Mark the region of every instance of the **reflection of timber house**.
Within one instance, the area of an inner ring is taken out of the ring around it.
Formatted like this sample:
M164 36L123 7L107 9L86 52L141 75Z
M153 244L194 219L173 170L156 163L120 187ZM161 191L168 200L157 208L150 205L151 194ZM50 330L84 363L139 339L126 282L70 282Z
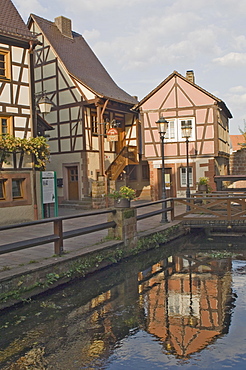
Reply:
M179 357L186 357L196 352L201 350L218 337L228 331L229 322L228 317L228 299L231 288L230 260L215 261L194 256L189 256L171 257L162 263L153 266L151 271L152 277L144 281L144 271L138 278L144 282L140 286L140 290L143 298L143 302L148 302L144 307L147 318L146 330L150 333L158 337L164 343L167 353L171 353ZM149 271L146 276L151 276Z
M60 186L58 190L59 200L80 200L89 196L99 197L108 190L105 183L99 191L97 186L92 186L99 180L104 182L106 178L115 182L124 171L128 171L133 182L137 183L140 169L139 163L138 130L138 114L130 110L137 100L117 86L90 48L82 36L71 29L71 21L64 17L57 17L54 22L46 20L35 15L31 15L29 21L29 28L36 33L42 45L37 46L35 58L35 91L44 91L53 104L52 112L45 118L55 128L50 134L51 163L48 165L48 169L57 171ZM107 131L115 128L118 133L118 141L112 141L113 137L107 137ZM146 165L143 170L146 174L145 182L148 184Z

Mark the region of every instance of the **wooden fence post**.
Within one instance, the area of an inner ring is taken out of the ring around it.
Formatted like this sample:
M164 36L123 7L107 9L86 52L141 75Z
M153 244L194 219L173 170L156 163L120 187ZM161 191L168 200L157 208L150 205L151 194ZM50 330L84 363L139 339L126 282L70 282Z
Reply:
M63 251L63 227L62 220L60 219L54 221L54 234L58 236L59 236L59 238L58 240L54 242L54 253L57 255L61 255Z
M171 199L171 221L175 220L174 219L175 214L174 213L174 208L175 204L174 199Z

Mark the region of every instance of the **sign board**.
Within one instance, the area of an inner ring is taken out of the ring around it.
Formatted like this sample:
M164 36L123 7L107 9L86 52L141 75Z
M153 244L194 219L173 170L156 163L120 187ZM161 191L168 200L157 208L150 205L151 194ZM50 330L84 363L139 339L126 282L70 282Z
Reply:
M165 174L165 188L168 189L166 190L171 189L171 181L170 174Z
M52 171L43 171L42 174L42 194L43 204L46 204L55 203L55 173Z
M108 130L107 133L107 141L111 142L116 141L118 141L118 132L116 128L112 128Z

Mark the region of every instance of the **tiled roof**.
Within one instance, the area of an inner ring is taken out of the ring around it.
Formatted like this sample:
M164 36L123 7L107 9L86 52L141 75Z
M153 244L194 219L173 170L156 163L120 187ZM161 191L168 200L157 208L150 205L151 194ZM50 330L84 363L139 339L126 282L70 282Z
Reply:
M241 144L245 142L244 137L243 135L230 135L230 144L232 151L236 151L241 149L242 148L240 144Z
M0 35L16 39L25 41L29 41L35 39L34 37L24 22L21 17L11 0L0 0Z
M113 80L91 49L82 36L78 33L72 32L73 38L66 37L60 32L55 23L32 14L31 17L38 25L45 36L66 68L68 72L84 85L100 97L108 98L117 101L133 105L137 103L137 100L119 87Z

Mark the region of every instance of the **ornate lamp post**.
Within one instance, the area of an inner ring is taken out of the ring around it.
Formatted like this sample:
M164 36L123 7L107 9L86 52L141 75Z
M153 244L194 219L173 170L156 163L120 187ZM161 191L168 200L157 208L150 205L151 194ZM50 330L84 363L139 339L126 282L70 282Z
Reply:
M189 138L191 137L192 127L191 122L189 121L185 121L184 124L183 123L181 127L182 133L182 137L186 139L186 159L187 163L186 176L187 181L186 182L186 197L187 199L190 198L190 190L189 171L189 150L188 152L189 146ZM188 211L190 210L190 206L187 204L186 210Z
M166 195L165 178L164 156L164 140L166 132L168 128L168 123L162 115L157 122L156 120L157 127L158 125L158 130L160 135L161 145L162 168L162 199L166 199ZM167 223L168 221L167 216L167 212L163 210L166 208L166 202L162 202L162 214L161 223Z

